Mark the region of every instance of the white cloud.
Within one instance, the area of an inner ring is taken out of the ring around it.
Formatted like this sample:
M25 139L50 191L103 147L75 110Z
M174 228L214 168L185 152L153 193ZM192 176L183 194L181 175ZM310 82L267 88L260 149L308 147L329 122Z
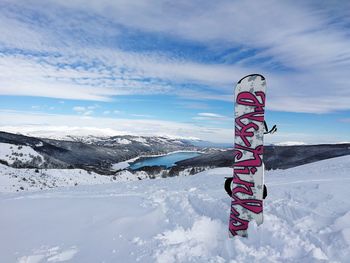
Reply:
M89 116L93 114L95 112L91 110L88 110L84 112L83 113L84 116Z
M350 109L350 91L348 87L348 73L350 69L350 42L346 23L350 21L345 15L350 3L321 4L315 1L305 1L301 2L269 0L265 1L179 1L173 2L158 0L150 2L145 0L94 1L52 1L44 5L22 1L4 1L5 5L13 5L23 12L19 14L15 13L16 8L3 8L0 17L0 47L22 50L17 53L5 52L0 55L0 95L21 95L102 101L111 101L114 96L132 94L171 94L201 100L219 100L232 101L232 85L246 73L259 72L266 75L268 83L268 93L267 108L282 111L319 113ZM190 41L204 45L208 50L228 50L232 47L238 47L249 55L244 59L228 59L227 63L214 63L196 62L174 55L168 57L163 54L147 52L138 53L111 48L109 40L123 38L118 29L120 24L125 27ZM39 13L51 23L36 23L25 10ZM181 88L176 84L196 84L207 89ZM290 69L282 72L277 70L280 66ZM64 15L69 9L71 16ZM95 19L86 19L81 23L85 16Z
M114 22L150 32L158 32L204 43L211 43L216 45L221 42L227 45L232 44L242 44L247 48L254 48L265 49L262 53L258 52L257 56L261 57L269 55L289 66L324 66L319 63L328 64L343 58L349 62L349 56L350 48L348 44L349 40L341 22L342 17L337 17L339 24L331 23L335 13L327 13L327 9L314 1L305 1L301 2L272 0L260 1L239 1L223 0L214 2L210 1L176 1L176 3L163 0L152 1L142 0L127 1L123 0L115 1L103 1L97 0L91 1L87 4L82 0L59 3L70 8L75 8L96 13ZM339 1L333 4L343 6L344 10L350 7L348 3ZM338 7L337 13L342 10Z
M186 101L181 101L183 102L177 102L176 104L180 107L186 108L188 109L205 110L206 110L211 107L207 104L202 102Z
M86 108L82 106L75 106L74 108L73 106L73 111L79 112L80 113L86 111Z
M111 100L111 96L134 94L160 94L164 93L181 94L176 88L176 83L193 83L213 85L224 92L229 92L231 88L232 76L238 77L250 71L231 66L217 65L206 65L198 63L177 61L172 59L151 55L146 57L133 53L114 51L113 55L109 55L109 51L104 53L92 49L89 54L94 54L98 57L87 56L81 60L76 54L71 54L64 58L50 57L50 62L24 55L8 55L0 57L0 95L25 95L72 99L77 99L103 101ZM80 60L89 63L93 60L105 55L110 57L104 63L92 69L84 69L69 67L61 68L61 63L72 65ZM128 68L130 72L120 73L120 68ZM144 81L145 78L152 78L151 82ZM176 82L170 86L169 81ZM11 70L16 67L16 71ZM215 95L220 99L220 95ZM205 97L205 93L201 95Z
M76 115L63 115L53 114L35 113L16 111L8 111L0 110L0 130L12 132L28 132L33 134L38 131L55 131L56 127L66 127L67 131L81 127L86 127L90 129L109 129L121 134L141 135L150 136L192 137L196 137L205 140L220 142L230 142L232 138L231 130L227 129L222 129L214 127L204 127L193 124L152 119L130 119L99 117L99 118ZM59 129L64 131L64 128Z
M211 113L198 113L198 116L204 117L215 118L223 118L225 117L219 114Z
M229 119L229 118L220 114L208 112L200 112L202 113L198 113L197 116L192 118L194 120L211 120L216 121L225 120Z
M99 134L109 136L127 134L135 135L154 136L189 137L196 137L204 140L216 142L224 142L226 143L233 142L233 130L195 124L151 119L136 119L132 120L119 118L100 118L72 115L62 115L54 114L34 113L18 111L10 111L0 110L0 130L14 133L18 132L36 135L52 133L52 135L65 133L66 134L80 135ZM325 134L289 133L281 131L272 135L266 135L264 139L266 144L274 144L287 141L302 142L309 144L330 143L334 143L342 141L347 141L347 138L341 135Z
M86 107L82 106L75 106L74 108L73 106L73 111L77 112L77 113L82 115L85 116L89 116L93 114L95 112L91 109L95 109L97 107L91 106Z
M121 114L122 112L118 110L112 110L114 111L107 110L103 112L104 115L108 115L112 113L115 114Z
M91 105L87 107L89 110L93 110L99 107L97 106L99 105Z
M201 113L198 113L197 116L192 118L194 120L202 120L219 121L225 121L229 120L229 118L220 114L205 112Z
M134 117L146 118L150 118L154 117L154 116L146 114L129 114Z

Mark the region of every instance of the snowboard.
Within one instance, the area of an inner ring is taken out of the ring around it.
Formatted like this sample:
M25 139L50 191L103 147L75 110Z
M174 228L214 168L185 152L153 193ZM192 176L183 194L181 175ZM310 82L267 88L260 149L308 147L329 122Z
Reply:
M263 202L264 180L263 149L264 125L264 115L266 84L265 78L259 74L253 74L243 77L237 84L235 90L235 104L234 108L235 116L234 158L233 177L229 179L232 193L231 198L231 208L229 222L229 230L230 236L237 236L247 237L249 222L255 220L258 226L263 223Z

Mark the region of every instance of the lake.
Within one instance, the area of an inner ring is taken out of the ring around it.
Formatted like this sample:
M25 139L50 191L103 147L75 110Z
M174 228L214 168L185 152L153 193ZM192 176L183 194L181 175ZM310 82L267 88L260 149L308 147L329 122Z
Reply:
M143 159L139 161L135 161L134 163L131 163L129 168L133 170L146 166L165 166L169 168L176 165L174 164L179 161L195 157L200 155L202 153L196 152L175 152L177 153L173 153L166 155L154 157L148 157Z

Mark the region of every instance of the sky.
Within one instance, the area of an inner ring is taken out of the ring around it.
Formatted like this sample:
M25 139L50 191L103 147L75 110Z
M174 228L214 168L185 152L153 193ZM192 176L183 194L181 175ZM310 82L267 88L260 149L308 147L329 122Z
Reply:
M31 132L47 130L71 132L81 130L87 130L105 134L163 135L229 143L233 142L233 91L236 82L245 75L253 73L263 74L267 81L266 120L270 125L277 124L279 130L276 134L266 136L265 143L334 143L350 141L350 28L350 1L288 1L268 0L262 1L206 0L180 1L157 0L76 0L64 1L54 0L40 1L0 0L0 130L19 132Z

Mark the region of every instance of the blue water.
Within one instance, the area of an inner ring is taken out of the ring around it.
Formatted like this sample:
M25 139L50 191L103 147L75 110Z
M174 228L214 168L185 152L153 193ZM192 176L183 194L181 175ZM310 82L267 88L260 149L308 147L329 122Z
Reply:
M197 152L176 152L178 153L174 153L162 156L154 157L150 157L146 159L140 160L142 161L137 161L131 164L130 167L133 170L146 166L165 166L169 168L175 165L175 162L195 157L201 154Z

